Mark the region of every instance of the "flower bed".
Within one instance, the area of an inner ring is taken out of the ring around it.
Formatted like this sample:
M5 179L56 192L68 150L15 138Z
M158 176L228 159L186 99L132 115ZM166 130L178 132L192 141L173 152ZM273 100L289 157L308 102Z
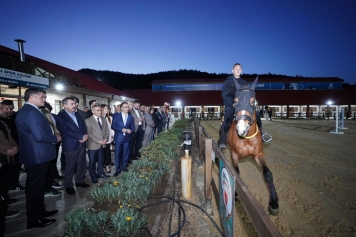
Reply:
M91 190L91 196L96 204L103 204L110 203L111 208L114 204L116 211L112 213L108 210L96 210L93 208L86 210L82 208L77 209L67 215L65 219L68 224L66 235L69 236L140 236L141 231L147 224L147 217L139 212L140 207L147 203L147 199L157 183L159 183L162 177L170 171L169 162L178 158L179 149L177 148L181 141L182 132L186 127L188 123L188 119L179 119L167 132L163 132L147 147L140 149L142 158L134 162L130 167L129 171L124 173L118 178L113 178Z

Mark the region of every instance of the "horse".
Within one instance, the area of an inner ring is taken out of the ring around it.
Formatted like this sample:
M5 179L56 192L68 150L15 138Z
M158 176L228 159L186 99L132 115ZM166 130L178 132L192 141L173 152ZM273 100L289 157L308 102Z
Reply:
M240 174L238 162L241 159L251 156L261 169L269 191L269 201L268 210L271 215L278 215L279 213L278 197L276 191L273 181L273 176L266 164L266 159L263 150L263 144L261 132L259 131L256 119L256 111L255 104L256 100L255 95L255 88L258 81L258 76L250 86L246 85L241 86L236 80L234 80L235 86L237 90L234 103L235 110L235 114L232 114L231 125L228 131L228 142L230 149L232 161L232 164L238 174Z

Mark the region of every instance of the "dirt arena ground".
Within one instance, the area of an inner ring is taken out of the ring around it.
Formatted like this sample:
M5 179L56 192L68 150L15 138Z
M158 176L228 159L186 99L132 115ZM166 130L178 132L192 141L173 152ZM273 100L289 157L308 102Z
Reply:
M265 131L273 136L273 140L264 146L268 166L273 174L280 205L280 214L276 217L271 216L272 221L283 236L356 236L356 120L346 120L344 126L348 128L343 135L331 134L330 131L335 131L335 120L290 120L263 121L263 127ZM241 177L255 197L263 206L267 214L268 192L261 173L252 159L248 158L240 162ZM242 205L237 203L235 209L235 236L258 236L243 209ZM201 123L216 143L218 136L219 121L201 121ZM226 157L230 157L229 151L225 150Z

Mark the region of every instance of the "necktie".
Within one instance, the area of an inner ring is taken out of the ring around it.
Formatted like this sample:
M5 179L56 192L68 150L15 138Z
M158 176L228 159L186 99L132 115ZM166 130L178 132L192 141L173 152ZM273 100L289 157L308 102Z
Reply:
M97 118L98 124L101 130L102 130L102 126L100 122L99 118Z

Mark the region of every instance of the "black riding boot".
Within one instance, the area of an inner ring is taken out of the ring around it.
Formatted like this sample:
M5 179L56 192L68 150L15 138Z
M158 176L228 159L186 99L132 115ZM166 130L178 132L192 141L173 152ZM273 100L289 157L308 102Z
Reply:
M257 114L256 118L257 124L260 131L261 131L262 139L264 142L268 142L272 140L272 136L271 136L263 131L262 128L262 123L261 119Z
M218 144L220 149L226 149L226 132L224 128L225 127L224 124L225 123L223 123L220 128L220 138Z

